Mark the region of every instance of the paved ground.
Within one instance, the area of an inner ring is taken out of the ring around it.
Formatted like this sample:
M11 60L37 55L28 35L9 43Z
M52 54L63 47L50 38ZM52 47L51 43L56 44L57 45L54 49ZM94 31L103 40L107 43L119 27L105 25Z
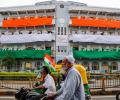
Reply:
M115 96L94 96L93 95L92 100L116 100Z
M116 100L115 97L116 96L92 96L92 100ZM3 96L1 98L0 96L0 100L15 100L15 98L10 96L11 97L6 96L8 97Z
M15 98L10 96L11 97L7 96L8 97L4 96L2 96L1 95L0 100L17 100Z

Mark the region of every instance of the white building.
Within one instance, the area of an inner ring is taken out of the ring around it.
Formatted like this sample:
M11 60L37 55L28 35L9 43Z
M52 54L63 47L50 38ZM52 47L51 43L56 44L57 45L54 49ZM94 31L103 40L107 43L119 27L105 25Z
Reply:
M4 8L0 8L0 40L1 46L0 44L1 49L0 53L1 63L1 70L15 71L24 70L28 67L33 69L37 69L37 67L42 65L43 58L45 53L48 53L58 62L63 59L64 55L73 54L76 59L76 63L82 63L86 68L92 72L96 72L100 73L108 72L112 71L112 72L120 70L120 9L112 8L106 8L87 6L86 4L75 2L70 1L66 2L62 1L57 1L53 0L53 1L40 2L30 6L10 7ZM8 57L12 57L12 60L16 62L15 66L11 66L3 64L4 60L5 62Z

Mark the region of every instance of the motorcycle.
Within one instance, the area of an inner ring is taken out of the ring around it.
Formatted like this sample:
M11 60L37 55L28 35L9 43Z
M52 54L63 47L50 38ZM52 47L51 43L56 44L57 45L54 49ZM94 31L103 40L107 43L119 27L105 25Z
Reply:
M120 93L119 91L116 95L116 100L120 100Z
M40 94L36 92L34 92L29 89L23 87L21 88L16 92L15 97L17 100L47 100L47 98L45 94Z

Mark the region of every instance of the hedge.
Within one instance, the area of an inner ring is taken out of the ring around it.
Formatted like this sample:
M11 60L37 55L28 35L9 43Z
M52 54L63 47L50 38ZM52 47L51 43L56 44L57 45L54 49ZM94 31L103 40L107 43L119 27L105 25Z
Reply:
M0 80L34 80L36 78L36 74L32 72L0 72ZM50 74L54 77L52 78L55 78L56 81L60 81L62 77L58 72L53 72Z
M36 74L31 72L0 72L0 80L31 80L35 78L36 76Z

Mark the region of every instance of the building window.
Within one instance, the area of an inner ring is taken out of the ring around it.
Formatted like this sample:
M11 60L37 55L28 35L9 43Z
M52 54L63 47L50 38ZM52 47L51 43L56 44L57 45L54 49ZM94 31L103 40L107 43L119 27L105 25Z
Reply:
M117 62L112 62L111 65L111 69L114 70L118 70L118 66Z
M64 29L64 34L65 36L67 31L66 30L66 26Z
M63 27L61 27L61 35L63 35Z
M73 50L79 50L79 47L75 46L74 48L73 46Z
M25 64L25 68L28 69L32 69L32 62L27 61Z
M31 47L27 47L26 50L35 50L35 48Z
M88 72L90 70L89 65L90 64L86 61L85 60L82 64L86 69Z
M104 71L107 72L109 72L110 71L109 66L110 65L106 62L103 62L102 66Z
M104 35L104 32L102 32L101 35Z
M51 50L51 47L46 47L46 50Z
M64 5L62 4L61 3L60 8L64 8Z
M109 32L109 35L113 35L113 32Z
M93 62L92 65L92 70L99 70L99 66L98 62Z
M21 34L23 33L19 31L19 34Z
M67 52L67 47L65 46L58 46L58 52Z
M11 49L14 50L14 48Z
M14 35L14 32L12 32L12 35Z
M22 66L22 63L19 61L17 61L16 66L17 70L19 71Z
M58 27L58 35L60 35L60 27Z
M37 32L39 33L37 34L42 34L42 30L41 30Z
M58 52L60 52L60 47L58 45Z
M63 50L60 51L63 52Z
M49 34L53 32L50 30L47 31L48 35Z
M42 65L41 61L37 61L35 65L36 67L37 68L41 66L42 66Z
M66 27L58 27L58 35L66 35L67 32Z
M64 52L67 52L67 50L64 50Z
M28 34L32 34L32 30L31 32L30 30Z
M3 32L0 34L5 35L5 33Z

